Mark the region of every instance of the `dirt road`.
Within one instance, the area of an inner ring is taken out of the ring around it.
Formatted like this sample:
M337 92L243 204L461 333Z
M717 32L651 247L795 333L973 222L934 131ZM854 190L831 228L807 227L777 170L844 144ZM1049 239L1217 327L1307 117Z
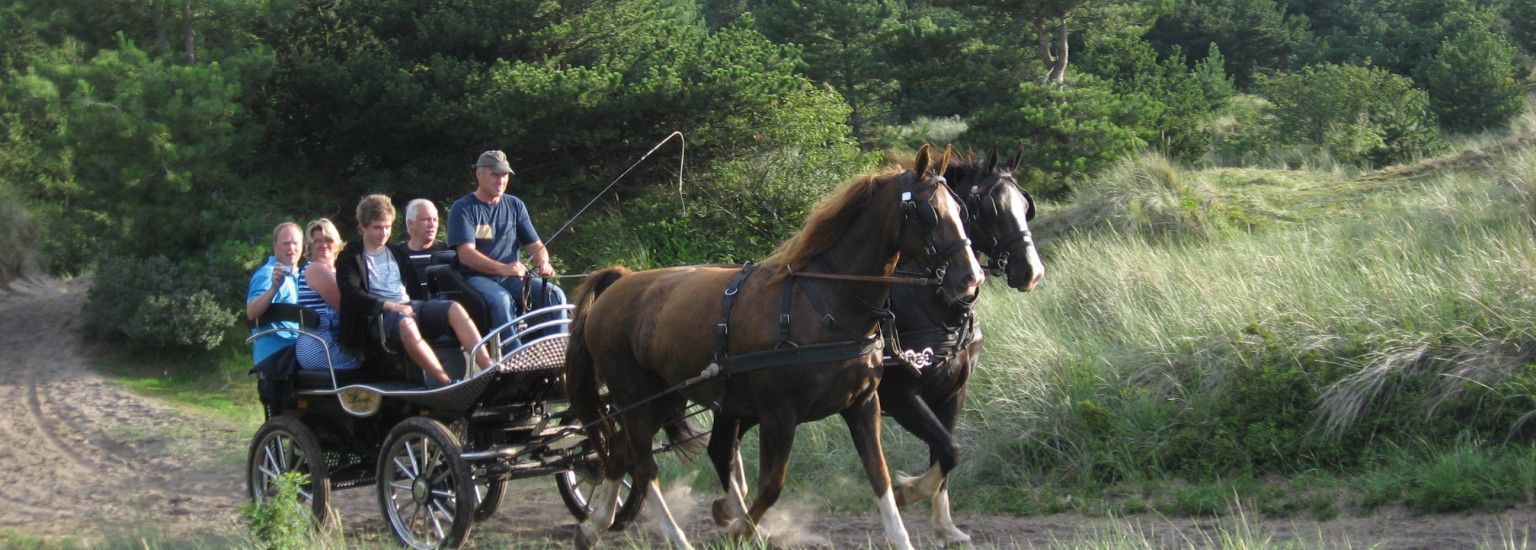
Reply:
M0 293L0 418L0 528L34 535L95 541L136 534L167 540L195 537L241 537L237 510L244 501L243 456L254 426L248 431L180 413L171 407L112 385L90 370L79 332L78 317L88 280L21 282ZM1536 508L1527 506L1508 513L1426 517L1394 513L1329 521L1251 520L1258 533L1252 540L1299 541L1302 546L1382 546L1396 548L1504 547L1503 539L1513 536L1520 547L1536 520ZM1075 516L1011 517L961 513L956 520L983 547L1035 547L1095 545L1185 547L1219 546L1239 529L1234 519L1201 520L1142 517L1115 520ZM481 546L569 546L573 522L547 479L516 482L496 519L476 526L471 543ZM849 516L830 516L815 509L813 489L792 484L768 522L780 546L866 547L879 536L880 528L873 508ZM371 488L336 492L336 503L350 538L375 541L388 540ZM714 540L721 532L707 521L706 501L681 488L670 491L669 503L697 543ZM932 545L925 505L904 510L908 528L918 546ZM639 539L619 545L643 544L644 528L631 528L622 538Z

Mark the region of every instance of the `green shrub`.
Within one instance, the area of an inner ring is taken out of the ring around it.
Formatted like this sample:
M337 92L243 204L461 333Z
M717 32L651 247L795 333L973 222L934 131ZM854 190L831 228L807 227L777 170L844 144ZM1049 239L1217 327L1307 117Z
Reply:
M1325 148L1341 161L1377 167L1410 160L1442 149L1444 145L1429 109L1429 97L1424 91L1414 87L1410 79L1374 67L1324 64L1307 67L1299 72L1259 78L1258 92L1273 104L1273 143L1308 144Z
M131 344L146 347L177 347L210 350L221 344L226 329L234 324L237 315L215 297L230 294L228 286L219 284L216 278L186 270L157 255L150 258L110 257L101 261L82 311L83 324L88 337L104 340L124 338Z
M1430 97L1430 105L1442 125L1455 131L1475 131L1502 125L1521 108L1524 88L1515 78L1517 50L1505 36L1494 32L1481 24L1472 24L1440 43L1438 54L1425 61L1420 71Z
M1014 171L1020 183L1043 197L1056 198L1066 195L1076 182L1107 167L1120 158L1150 144L1144 136L1152 134L1153 122L1159 120L1166 106L1141 93L1119 94L1107 83L1085 75L1081 75L1064 88L1033 83L1022 83L1014 95L1001 103L978 112L970 122L970 128L961 136L964 143L984 149L992 146L1007 151L1022 150L1021 168Z
M309 481L307 475L296 472L287 472L274 479L275 495L264 503L247 503L242 509L242 518L260 548L275 550L295 550L313 547L312 528L314 524L310 511L299 499L299 488Z

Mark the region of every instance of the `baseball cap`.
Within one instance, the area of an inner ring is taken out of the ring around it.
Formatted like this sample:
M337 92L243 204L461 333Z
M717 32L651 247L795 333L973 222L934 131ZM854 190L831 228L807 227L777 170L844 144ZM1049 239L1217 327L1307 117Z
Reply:
M508 162L505 154L499 150L490 150L481 154L474 168L490 167L494 173L503 174L515 174Z

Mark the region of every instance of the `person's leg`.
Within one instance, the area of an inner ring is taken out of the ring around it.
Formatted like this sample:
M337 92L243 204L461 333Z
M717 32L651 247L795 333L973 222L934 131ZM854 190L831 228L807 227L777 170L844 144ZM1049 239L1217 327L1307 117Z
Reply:
M432 307L442 307L444 321L451 329L464 350L467 351L475 349L474 362L482 369L488 368L493 364L488 352L484 347L475 348L482 336L465 309L458 302L446 301L433 301L432 304L445 304L445 306L428 306Z
M414 319L409 317L402 317L398 324L400 345L404 348L408 355L426 374L428 378L435 381L438 386L448 385L453 381L444 370L428 342L423 337Z
M531 293L529 306L535 310L553 305L559 305L567 303L566 295L562 289L549 280L534 278L533 283L533 292ZM530 325L561 319L568 318L568 312L563 311L553 315L542 315L528 321ZM567 332L567 326L563 325L544 331L539 335Z
M473 276L467 279L467 283L486 300L492 326L486 330L494 330L507 324L514 316L514 296L496 280L487 277ZM502 343L503 349L512 349L516 344L511 340L514 333L510 328L501 332Z

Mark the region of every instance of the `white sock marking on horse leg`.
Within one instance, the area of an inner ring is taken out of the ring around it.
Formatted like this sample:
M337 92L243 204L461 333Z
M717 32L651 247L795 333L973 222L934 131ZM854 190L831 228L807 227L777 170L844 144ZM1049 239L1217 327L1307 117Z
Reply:
M931 499L939 490L943 485L945 479L945 475L939 465L932 465L928 471L914 481L912 485L914 496L920 499Z
M672 547L683 550L693 550L683 531L676 523L670 512L658 481L653 479L650 483L648 488L651 508L650 513L653 528Z
M935 535L941 546L968 544L972 539L955 525L951 516L949 499L947 489L941 487L932 500L932 523L934 527Z
M736 460L732 465L732 472L730 477L731 483L727 498L727 505L735 508L726 510L731 519L745 518L747 514L745 499L747 493L744 468L738 451Z
M893 492L889 489L876 499L880 511L884 533L888 546L901 550L911 550L913 547L903 523L896 504Z
M589 502L589 509L588 518L578 526L583 538L590 543L597 541L602 533L612 525L617 509L617 499L621 482L617 480L609 480L605 479L593 493Z

